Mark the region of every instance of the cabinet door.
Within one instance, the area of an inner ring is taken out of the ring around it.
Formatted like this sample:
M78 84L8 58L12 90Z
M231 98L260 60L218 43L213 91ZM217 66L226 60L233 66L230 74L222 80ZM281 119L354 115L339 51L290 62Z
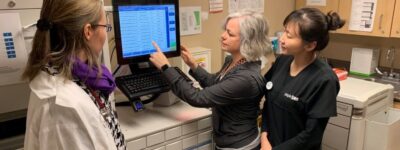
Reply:
M396 4L394 12L393 20L392 24L391 37L395 37L400 38L400 0L397 0L396 3Z
M327 12L332 11L336 12L338 11L339 1L340 0L326 0L326 6L307 5L307 0L296 0L296 9L302 8L305 7L317 8L326 14Z
M392 22L393 14L394 10L395 0L377 0L377 3L375 17L372 32L353 31L349 30L349 24L351 16L352 0L340 0L339 5L339 15L340 15L342 19L346 20L346 23L343 28L339 29L336 33L339 33L357 35L375 36L382 37L389 37L390 35Z

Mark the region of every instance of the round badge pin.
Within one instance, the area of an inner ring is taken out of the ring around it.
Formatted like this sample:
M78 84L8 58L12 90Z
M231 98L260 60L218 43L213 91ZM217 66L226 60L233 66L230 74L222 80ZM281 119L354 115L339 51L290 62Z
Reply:
M273 83L270 81L268 81L266 85L266 89L269 90L271 90L273 86Z

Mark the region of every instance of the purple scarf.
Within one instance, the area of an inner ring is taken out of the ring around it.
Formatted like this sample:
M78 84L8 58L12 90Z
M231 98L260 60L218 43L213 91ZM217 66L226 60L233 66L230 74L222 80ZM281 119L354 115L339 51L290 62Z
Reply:
M94 90L99 90L103 92L108 95L115 89L116 85L113 77L109 70L103 65L101 65L102 73L100 77L98 78L97 76L98 72L98 68L94 66L91 70L88 65L80 60L80 59L76 58L74 63L73 66L72 72L73 76L77 77L78 78L85 83L86 86Z

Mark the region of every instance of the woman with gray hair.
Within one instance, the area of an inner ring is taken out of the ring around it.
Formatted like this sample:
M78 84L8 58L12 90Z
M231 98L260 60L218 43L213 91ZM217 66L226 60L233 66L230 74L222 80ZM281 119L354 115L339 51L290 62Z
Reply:
M204 89L197 90L179 74L177 70L171 67L167 59L155 42L153 44L157 51L151 55L150 60L155 66L163 71L163 73L171 84L172 91L184 101L195 107L212 108L213 135L216 145L215 149L228 150L245 150L260 149L260 138L257 123L257 117L259 113L259 103L265 90L265 84L260 72L261 68L261 63L260 58L270 52L270 48L269 41L267 37L268 31L268 26L262 14L246 10L231 14L226 19L224 26L224 31L221 36L221 49L232 55L227 57L221 70L215 74L210 74L198 65L187 48L181 46L181 56L184 61L191 69L189 73L197 80Z

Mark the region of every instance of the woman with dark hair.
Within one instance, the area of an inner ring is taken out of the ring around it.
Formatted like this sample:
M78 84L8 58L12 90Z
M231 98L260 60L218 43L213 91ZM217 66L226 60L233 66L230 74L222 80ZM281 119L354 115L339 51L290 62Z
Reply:
M321 143L324 131L329 118L336 115L336 97L340 89L337 76L327 64L317 59L317 54L326 47L329 41L329 31L338 29L344 25L344 21L340 19L337 13L329 13L326 15L317 9L311 8L304 8L294 11L285 18L284 23L284 32L280 39L280 42L283 54L278 57L273 65L265 76L266 86L266 101L264 104L263 113L261 141L262 150L272 149L293 150L308 150L321 149Z

